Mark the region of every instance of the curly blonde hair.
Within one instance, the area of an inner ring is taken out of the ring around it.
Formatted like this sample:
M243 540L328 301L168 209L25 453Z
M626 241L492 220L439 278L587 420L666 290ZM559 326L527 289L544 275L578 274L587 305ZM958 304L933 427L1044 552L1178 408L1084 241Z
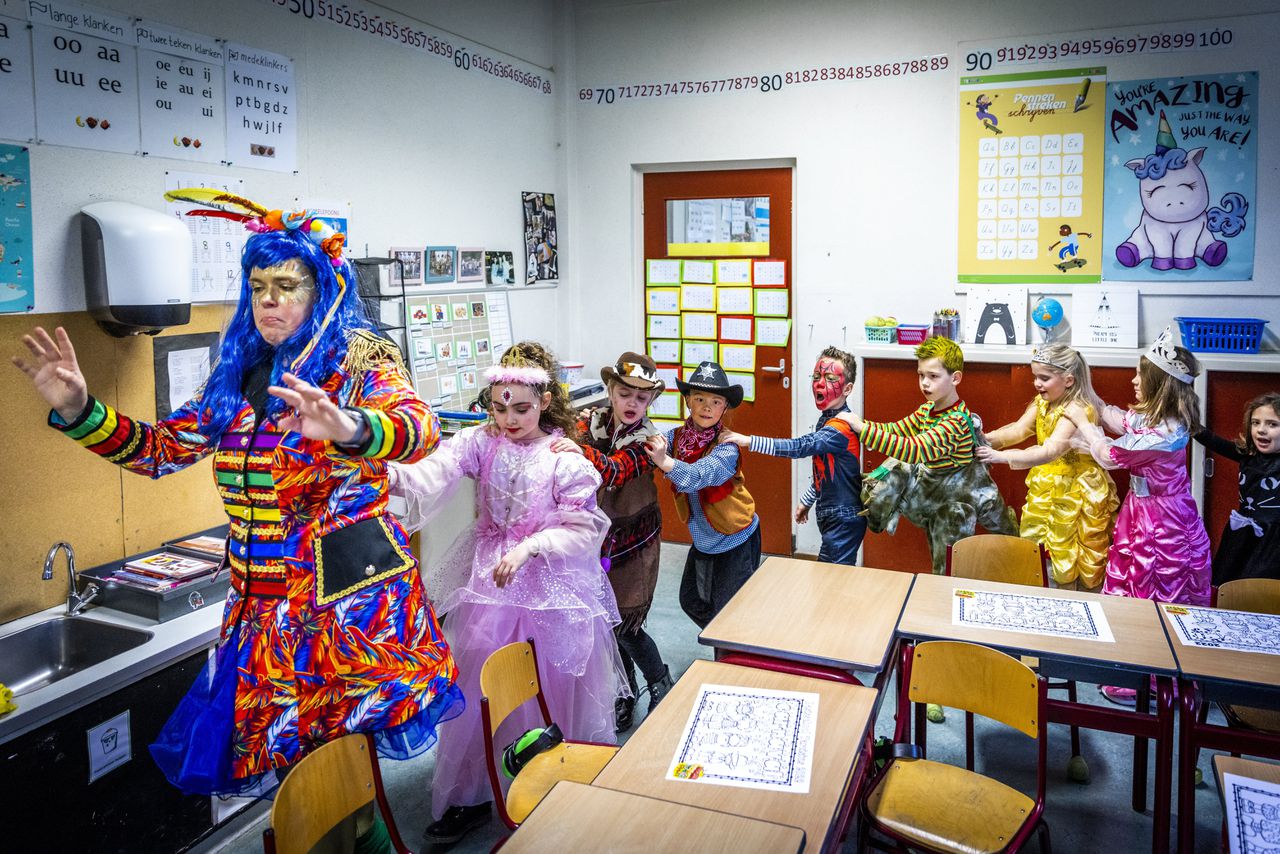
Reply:
M551 395L550 404L540 413L539 426L549 432L554 429L562 431L565 436L576 441L578 437L576 413L569 400L566 388L558 381L560 366L555 356L540 343L532 341L524 341L513 345L506 350L499 361L501 365L518 366L535 365L545 370L551 379L548 384L531 386L538 396L548 391Z

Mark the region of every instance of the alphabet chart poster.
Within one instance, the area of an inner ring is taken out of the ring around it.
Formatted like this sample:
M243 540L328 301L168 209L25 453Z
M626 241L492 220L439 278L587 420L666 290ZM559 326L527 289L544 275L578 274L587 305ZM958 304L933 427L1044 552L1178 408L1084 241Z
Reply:
M1253 279L1254 243L1258 220L1256 192L1259 109L1259 73L1254 71L1116 81L1107 84L1106 186L1105 225L1102 243L1103 272L1108 280L1135 281L1175 286L1200 281L1247 281Z
M816 734L816 721L820 696L814 693L704 684L700 688L666 777L685 782L744 787L794 793L808 793Z
M1100 281L1104 137L1105 68L1096 67L961 78L960 96L958 280L962 282L1075 283Z

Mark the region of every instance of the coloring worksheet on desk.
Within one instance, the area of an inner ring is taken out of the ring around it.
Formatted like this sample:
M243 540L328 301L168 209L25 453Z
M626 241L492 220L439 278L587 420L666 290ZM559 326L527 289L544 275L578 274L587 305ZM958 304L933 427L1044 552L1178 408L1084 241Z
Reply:
M1162 603L1160 607L1164 609L1180 641L1187 646L1280 655L1280 615L1273 615Z
M952 599L952 624L999 631L1019 632L1105 642L1115 641L1100 603L1092 601L955 588Z
M1280 813L1280 787L1273 783L1227 773L1223 777L1223 791L1226 808L1226 821L1230 854L1269 854L1280 849L1276 830Z
M668 770L666 778L686 782L754 788L793 793L808 793L816 731L819 694L705 684L700 689Z

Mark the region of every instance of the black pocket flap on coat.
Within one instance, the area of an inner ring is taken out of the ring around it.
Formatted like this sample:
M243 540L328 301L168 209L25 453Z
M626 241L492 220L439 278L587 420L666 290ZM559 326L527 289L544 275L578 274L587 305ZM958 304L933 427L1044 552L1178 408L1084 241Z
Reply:
M315 553L316 587L315 596L317 606L327 606L361 589L381 583L388 578L402 573L412 567L414 562L407 549L398 543L383 517L374 517L333 531L323 536L316 542Z

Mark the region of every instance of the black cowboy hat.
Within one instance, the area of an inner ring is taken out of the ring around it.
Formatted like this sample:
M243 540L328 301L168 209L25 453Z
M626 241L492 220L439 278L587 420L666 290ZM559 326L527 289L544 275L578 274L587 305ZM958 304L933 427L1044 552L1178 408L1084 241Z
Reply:
M735 408L741 404L744 393L742 385L730 384L724 370L717 362L703 360L689 377L688 381L677 379L677 386L681 394L688 396L692 391L708 391L725 397L729 408Z
M658 376L656 363L649 356L632 352L625 352L619 358L616 365L603 367L600 372L601 379L606 383L616 382L642 390L653 390L657 394L661 394L665 389L665 382Z

